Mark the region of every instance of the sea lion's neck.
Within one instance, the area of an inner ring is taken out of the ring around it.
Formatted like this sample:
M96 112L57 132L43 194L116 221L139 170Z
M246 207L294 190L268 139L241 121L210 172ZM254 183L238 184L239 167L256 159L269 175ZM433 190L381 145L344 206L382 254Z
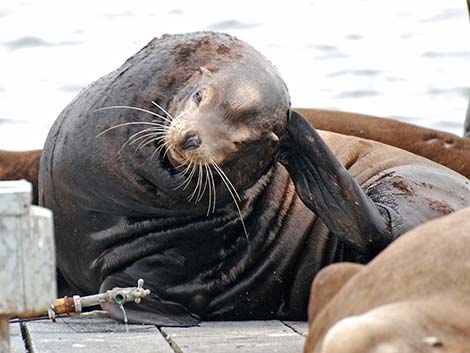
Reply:
M103 233L94 233L94 241L103 243L97 248L102 249L93 264L93 272L103 274L103 278L116 271L124 271L136 278L158 278L158 283L145 280L146 284L158 293L167 293L173 297L181 297L182 301L186 301L184 297L198 291L211 292L211 296L239 280L249 268L253 268L261 260L265 262L266 250L276 242L285 217L295 196L294 188L282 165L273 168L244 193L240 208L248 235L245 234L237 209L234 205L227 205L208 217L182 217L148 219L126 218ZM181 274L181 283L178 279L177 273Z
M106 251L97 255L96 263L102 262L100 271L109 272L116 270L115 266L122 266L121 248L131 246L140 252L133 254L132 258L128 258L129 263L141 257L164 251L169 248L183 248L189 244L198 244L198 247L210 249L215 252L226 246L237 244L235 248L246 250L261 241L256 219L261 211L258 203L265 198L266 189L269 189L273 181L274 167L273 167L264 175L249 189L241 193L242 199L239 203L240 213L230 198L225 205L217 205L214 213L207 215L200 212L176 212L167 215L160 213L151 218L147 215L140 217L133 215L118 217L102 231L93 233L93 241L101 243L98 248ZM140 243L148 244L140 247ZM149 242L150 238L156 241ZM117 264L112 264L114 259ZM109 271L103 269L109 267ZM247 231L244 230L244 224Z

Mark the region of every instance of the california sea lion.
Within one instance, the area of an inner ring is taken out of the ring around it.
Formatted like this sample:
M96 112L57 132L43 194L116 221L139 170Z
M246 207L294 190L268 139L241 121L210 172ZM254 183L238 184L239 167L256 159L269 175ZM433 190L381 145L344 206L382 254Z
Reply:
M295 110L302 114L315 128L373 140L397 147L425 157L450 168L470 179L470 139L457 136L453 134L423 127L391 119L376 117L362 114L316 109L296 108ZM466 126L470 126L470 118L466 118Z
M459 353L468 352L470 332L470 263L469 259L470 239L470 208L452 214L424 224L405 234L367 265L345 263L335 264L327 267L319 273L313 284L309 309L309 332L304 352L339 353L357 353L398 352L402 353L445 352Z
M33 204L38 204L38 180L39 164L41 156L41 150L25 151L8 151L0 150L0 180L14 180L25 179L31 182L33 186Z
M470 195L467 179L433 162L375 142L323 132L321 136L296 113L290 117L288 89L274 67L250 46L228 35L206 32L166 36L152 41L117 70L100 79L81 92L59 116L48 136L41 161L40 184L40 203L54 210L58 267L75 290L83 294L134 284L141 277L154 295L138 304L125 306L129 322L149 322L166 325L191 325L201 319L305 319L312 277L325 265L342 260L366 262L397 236L415 225L469 205ZM277 162L281 139L283 148L280 154L300 190L298 195L286 169ZM116 317L123 317L119 307L105 306ZM308 207L318 212L321 222Z

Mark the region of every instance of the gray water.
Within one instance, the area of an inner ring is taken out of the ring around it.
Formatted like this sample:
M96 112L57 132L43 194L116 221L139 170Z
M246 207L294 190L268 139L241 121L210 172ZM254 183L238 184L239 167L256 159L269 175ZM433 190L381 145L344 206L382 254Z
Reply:
M465 0L306 0L283 2L241 0L232 2L214 1L109 1L23 1L3 0L0 4L0 149L22 149L41 148L51 125L60 112L83 87L117 67L154 37L167 33L176 33L200 30L215 30L232 34L250 43L268 57L279 69L288 85L294 106L326 108L365 113L394 118L455 133L461 135L470 92L470 29Z

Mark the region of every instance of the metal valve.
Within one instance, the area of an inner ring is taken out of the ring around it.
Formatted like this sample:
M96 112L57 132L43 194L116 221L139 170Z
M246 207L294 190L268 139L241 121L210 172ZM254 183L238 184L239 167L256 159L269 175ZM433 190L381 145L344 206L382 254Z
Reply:
M144 279L139 279L137 283L137 287L129 287L123 288L117 287L103 293L82 297L78 296L59 298L53 302L47 312L34 313L34 315L20 316L16 319L11 320L11 322L17 321L30 320L42 318L48 318L54 321L58 315L68 315L74 313L81 313L83 308L99 305L103 303L114 303L120 305L133 301L137 304L141 302L141 299L151 294L150 290L143 288L144 284Z

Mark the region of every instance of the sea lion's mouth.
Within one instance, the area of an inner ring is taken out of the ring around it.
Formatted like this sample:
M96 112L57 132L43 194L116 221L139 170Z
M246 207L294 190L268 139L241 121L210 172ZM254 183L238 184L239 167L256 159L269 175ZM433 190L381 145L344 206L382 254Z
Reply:
M177 168L185 164L186 159L184 155L176 149L174 148L170 148L168 151L167 156L170 163L174 168Z

